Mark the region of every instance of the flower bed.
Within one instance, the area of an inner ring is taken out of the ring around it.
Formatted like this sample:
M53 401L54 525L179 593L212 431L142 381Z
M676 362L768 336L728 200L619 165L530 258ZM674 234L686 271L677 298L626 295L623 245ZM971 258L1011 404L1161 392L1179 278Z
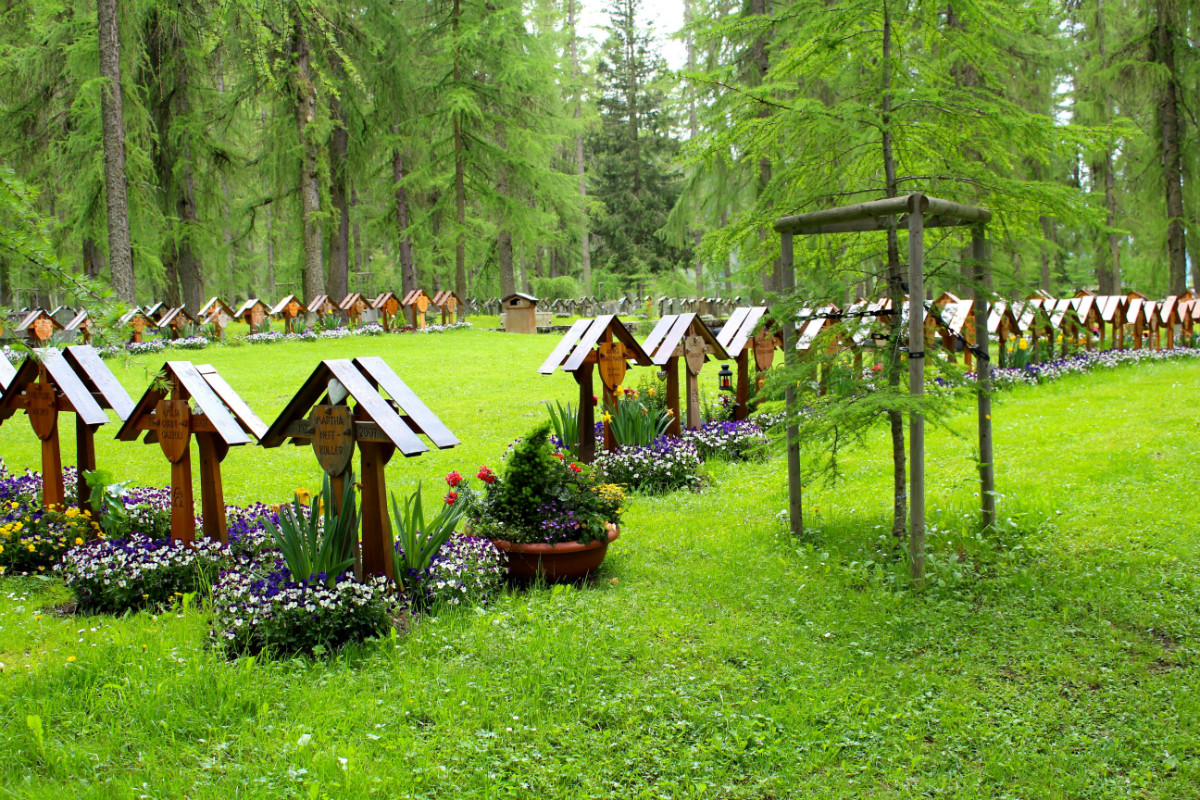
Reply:
M254 653L264 650L280 653L311 653L385 635L404 608L403 598L393 591L393 586L386 578L378 577L360 582L347 573L332 580L321 573L306 581L294 581L283 561L268 555L257 562L242 557L235 568L224 572L213 589L213 637L228 654Z
M504 555L489 540L475 536L459 533L451 537L438 551L425 574L420 579L428 606L447 605L476 605L486 600L501 588L506 572Z
M604 482L624 487L630 491L651 494L659 494L684 489L698 489L702 483L700 468L702 459L695 444L687 440L661 437L646 447L629 446L621 447L614 451L603 451L596 458L593 467Z
M1139 350L1123 350L1083 351L1067 357L1042 362L1026 364L1022 367L994 368L989 371L996 388L1000 389L1018 385L1034 385L1059 379L1070 374L1079 374L1126 365L1200 358L1200 348L1177 347L1172 349L1154 350L1146 348ZM965 373L965 380L973 382L978 379L975 372Z
M130 610L162 607L184 594L197 591L215 580L221 567L231 562L230 550L218 543L200 539L191 547L170 539L153 538L136 532L126 538L98 540L69 550L59 568L81 611L118 614Z
M701 429L684 431L682 439L692 444L701 460L706 461L712 459L731 461L763 460L767 457L770 440L759 425L752 421L716 421L705 424Z

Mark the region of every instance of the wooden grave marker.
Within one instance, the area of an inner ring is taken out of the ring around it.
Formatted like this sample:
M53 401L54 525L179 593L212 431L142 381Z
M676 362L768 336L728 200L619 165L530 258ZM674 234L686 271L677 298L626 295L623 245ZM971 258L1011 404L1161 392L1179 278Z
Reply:
M76 487L77 505L86 508L91 495L84 474L96 469L94 436L97 429L109 421L103 409L113 409L123 421L134 408L132 400L93 347L78 345L59 350L48 348L30 353L0 395L0 422L21 409L25 410L35 434L42 443L42 460L43 506L61 506L66 502L59 432L59 411L74 412L76 421L77 481Z
M39 308L28 313L14 329L14 333L21 335L25 338L29 347L34 348L46 347L55 332L63 330L64 326L55 319L53 315L43 309Z
M730 360L730 355L695 311L683 314L666 316L660 319L641 347L650 356L652 363L666 371L666 395L667 407L673 415L667 429L668 436L678 437L683 433L679 392L679 359L683 358L685 364L686 416L686 427L697 430L702 424L698 377L706 360L710 357L720 360Z
M140 309L134 308L127 312L119 318L118 323L123 327L128 327L131 333L129 343L141 343L143 340L143 333L146 328L151 326L151 322Z
M370 307L378 312L380 324L387 331L391 331L392 322L401 310L402 306L400 299L391 291L384 291L370 301ZM424 321L422 316L422 328Z
M406 313L409 325L416 329L422 329L427 326L426 313L429 307L433 305L433 301L423 289L414 289L403 298L402 305Z
M782 348L782 339L771 325L755 335L755 331L769 314L767 307L736 307L717 336L718 341L736 363L737 378L734 415L736 420L745 420L749 414L750 359L753 355L759 386L762 380L761 374L772 368L775 350Z
M445 290L444 291L436 293L433 299L433 304L440 309L441 325L449 325L462 306L462 302L452 290Z
M63 326L66 332L76 332L78 342L85 345L91 343L93 323L86 309L82 309L77 313Z
M260 440L267 427L210 365L197 366L187 361L168 361L132 410L115 438L122 441L134 441L145 432L145 444L157 443L171 465L171 538L187 543L195 541L195 508L192 481L191 439L195 437L199 458L203 532L207 538L228 545L227 523L220 466L230 447L249 444L251 436Z
M459 445L459 440L379 356L321 361L259 441L262 447L276 447L290 439L295 445L311 442L319 463L331 479L335 504L340 502L356 445L360 455L359 482L361 486L361 556L363 572L393 578L392 541L386 494L385 466L398 449L405 457L417 456L429 449L418 435L423 435L440 450Z
M184 338L196 321L183 305L168 310L161 318L157 327L161 330L166 329L171 339Z
M162 317L166 314L169 309L163 302L158 302L142 308L143 313L151 326L156 327L160 324Z
M605 403L615 405L615 391L620 382L610 385L619 373L623 381L625 373L617 364L616 353L621 352L620 362L626 366L630 360L641 366L653 366L653 361L620 320L615 315L605 315L592 319L580 319L573 324L538 370L540 374L550 375L560 369L572 375L579 386L579 460L587 464L594 460L596 451L593 376L594 368L600 363L602 348L608 365L599 367ZM609 450L616 450L617 444L609 425L604 425L604 447ZM615 344L623 345L623 352L610 345Z
M236 316L233 310L219 297L213 297L201 308L197 315L198 319L204 324L212 325L216 338L220 341L225 341L225 330L229 324Z
M302 314L307 312L306 307L293 295L289 294L280 300L270 311L270 316L283 320L286 334L295 332L295 320Z
M362 313L369 307L367 302L360 293L348 293L345 298L339 304L339 309L346 314L349 324L356 326L360 323Z
M244 302L237 310L234 316L248 324L252 334L265 331L264 323L269 319L270 309L261 299L253 298Z

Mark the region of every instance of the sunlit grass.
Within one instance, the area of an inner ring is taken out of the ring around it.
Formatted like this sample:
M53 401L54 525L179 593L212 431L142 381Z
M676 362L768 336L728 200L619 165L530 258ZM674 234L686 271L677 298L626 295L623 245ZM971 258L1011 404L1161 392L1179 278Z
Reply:
M890 468L884 437L843 461L845 481L830 487L811 475L805 496L807 533L800 542L783 535L774 517L786 504L786 473L779 453L766 464L710 465L711 483L703 493L634 499L602 573L587 587L507 593L486 611L441 613L393 639L350 649L326 661L225 660L206 646L206 611L108 618L61 617L52 608L65 597L54 581L0 580L1 787L11 796L50 797L712 797L1200 797L1200 702L1196 689L1200 540L1194 517L1199 364L1152 364L1012 391L998 398L994 414L1001 531L979 535L971 413L929 436L930 589L920 597L907 590L902 552L888 540ZM461 448L390 463L389 481L395 489L496 462L506 446L542 414L542 399L575 399L571 378L535 374L556 338L468 332L233 348L172 355L214 365L268 423L321 358L382 355L463 440ZM309 448L236 449L225 462L230 501L276 498L319 477ZM133 482L163 485L169 472L157 446L113 442L109 425L99 437L99 463ZM0 453L12 466L37 466L36 440L20 415L0 426ZM139 395L160 357L113 365L132 394Z

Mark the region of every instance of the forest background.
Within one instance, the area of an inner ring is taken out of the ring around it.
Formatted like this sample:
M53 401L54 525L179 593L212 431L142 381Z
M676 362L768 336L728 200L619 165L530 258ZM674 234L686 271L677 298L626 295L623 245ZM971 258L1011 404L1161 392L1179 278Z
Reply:
M996 290L1013 298L1041 288L1057 294L1085 285L1110 294L1124 287L1154 296L1182 293L1200 252L1200 57L1200 3L1190 0L683 0L684 28L659 34L646 26L641 0L611 0L597 37L578 0L411 0L363 6L328 0L73 0L11 0L0 14L0 306L35 305L110 294L124 303L163 301L195 310L212 294L227 298L453 289L463 298L528 290L544 297L647 295L765 297L779 288L778 241L769 224L779 216L919 190L994 210L991 241ZM798 292L836 301L884 293L900 271L904 232L879 238L827 237L797 244ZM936 291L962 288L966 243L954 230L933 240L929 285ZM682 56L676 71L661 56L664 40Z

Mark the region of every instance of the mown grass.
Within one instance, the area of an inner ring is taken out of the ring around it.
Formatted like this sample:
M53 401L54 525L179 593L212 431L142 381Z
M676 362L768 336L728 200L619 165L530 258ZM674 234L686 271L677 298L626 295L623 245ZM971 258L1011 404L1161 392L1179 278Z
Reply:
M366 644L319 661L224 660L205 646L205 610L113 618L59 616L52 609L64 594L53 582L13 579L0 581L1 793L23 797L864 797L1200 797L1200 700L1196 691L1200 534L1192 518L1197 422L1192 406L1200 364L1160 364L1015 390L998 399L995 416L1002 530L978 535L970 414L930 436L931 587L921 596L906 590L903 557L887 538L889 463L883 446L844 459L845 481L832 487L813 482L806 495L808 532L800 542L784 535L774 519L786 498L784 462L712 466L712 483L703 493L631 500L623 531L598 579L584 588L538 588L506 595L485 611L439 613L389 641ZM443 335L226 349L203 353L268 421L320 358L375 353L386 358L464 440L460 449L392 463L388 473L397 488L491 462L540 414L540 400L573 396L571 379L534 374L554 339L457 332ZM306 447L270 451L242 448L227 459L226 486L233 501L275 497L315 481L315 459ZM101 439L100 462L137 482L164 483L167 472L158 448ZM23 418L0 427L0 454L14 465L34 464L33 439ZM121 373L131 390L146 383L138 366Z

